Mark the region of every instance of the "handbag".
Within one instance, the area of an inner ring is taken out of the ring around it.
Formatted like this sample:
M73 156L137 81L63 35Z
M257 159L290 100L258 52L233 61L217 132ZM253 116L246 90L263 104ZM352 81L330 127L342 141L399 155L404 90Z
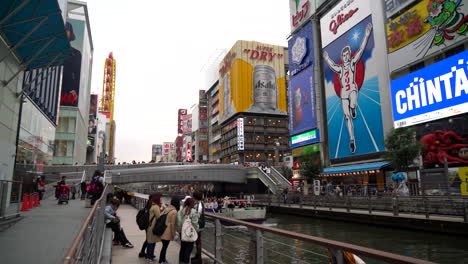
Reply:
M194 228L190 218L189 215L186 215L182 226L181 235L181 241L188 242L194 242L198 239L198 235L196 229Z

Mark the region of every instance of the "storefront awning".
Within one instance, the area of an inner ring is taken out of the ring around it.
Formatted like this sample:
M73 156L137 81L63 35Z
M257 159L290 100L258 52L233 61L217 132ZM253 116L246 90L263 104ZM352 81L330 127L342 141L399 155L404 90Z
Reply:
M361 172L375 171L380 169L390 164L390 162L378 162L376 163L371 163L356 165L348 166L325 168L321 174L323 176L333 176L333 175L346 173Z
M22 1L12 0L2 0L2 8L0 8L0 33L10 49L9 53L14 53L21 61L23 69L30 69L51 66L61 65L66 58L71 54L70 44L66 34L65 27L61 12L57 0L26 0ZM0 60L6 59L1 57Z

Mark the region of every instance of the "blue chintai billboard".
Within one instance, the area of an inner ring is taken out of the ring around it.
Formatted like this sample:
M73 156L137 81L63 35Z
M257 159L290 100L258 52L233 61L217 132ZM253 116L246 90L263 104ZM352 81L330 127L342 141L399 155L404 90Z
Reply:
M321 27L326 104L330 158L334 159L377 152L384 151L384 137L382 119L378 73L378 64L373 33L373 26L369 0L357 0L353 2L342 1L321 19ZM347 18L345 22L341 21L343 17Z
M468 79L467 75L468 65L468 51L464 51L458 54L439 62L395 80L391 82L391 89L394 125L396 128L414 125L468 112Z

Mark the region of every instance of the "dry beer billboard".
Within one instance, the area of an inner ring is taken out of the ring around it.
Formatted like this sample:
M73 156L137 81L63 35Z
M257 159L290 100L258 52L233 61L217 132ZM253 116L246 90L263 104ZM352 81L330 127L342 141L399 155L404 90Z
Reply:
M378 63L376 58L370 0L346 0L339 3L320 20L323 54L323 66L325 78L325 88L329 144L330 148L330 158L334 159L349 156L384 151L383 138L383 132L378 75Z
M220 65L219 69L220 97L219 107L220 111L220 122L223 122L238 112L245 112L287 115L286 96L286 90L284 52L284 47L266 44L250 41L237 41L226 56Z

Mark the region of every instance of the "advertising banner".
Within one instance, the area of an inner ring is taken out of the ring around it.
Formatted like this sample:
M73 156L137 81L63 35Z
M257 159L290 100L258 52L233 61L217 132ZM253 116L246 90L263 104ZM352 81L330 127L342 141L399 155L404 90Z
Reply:
M164 142L163 145L163 155L168 155L171 148L171 144L175 144L171 142Z
M159 156L157 155L162 155L163 149L163 145L159 144L155 144L157 145L152 145L156 148L154 149L155 155Z
M179 109L178 112L178 133L184 133L182 132L183 130L183 118L186 114L187 116L187 109Z
M291 137L291 148L294 148L311 144L319 142L320 140L319 130L315 128L315 130L310 131Z
M391 82L391 89L393 113L394 124L395 128L407 126L439 119L468 112L468 79L467 74L468 50L458 54L400 78Z
M314 14L316 9L315 6L315 0L289 0L290 8L290 12L291 32L292 32L299 28L304 23L309 20L310 17Z
M303 155L303 154L307 154L311 152L316 152L320 151L320 145L318 144L314 144L312 145L306 146L293 149L292 152L292 156L295 157L299 157Z
M286 83L284 53L284 47L271 45L252 41L237 41L221 63L219 68L220 98L219 106L221 123L235 114L239 112L246 112L285 115L287 114L286 93Z
M468 167L460 167L459 169L458 167L459 173L459 177L461 181L460 187L460 191L462 195L468 195Z
M314 60L313 47L313 41L312 24L313 23L309 22L288 41L289 61L289 67L290 75L293 76L297 74L308 67L313 64Z
M179 122L181 129L181 133L184 134L192 132L192 116L191 114L187 114L187 115L182 116L182 120Z
M378 75L378 62L376 58L372 19L370 7L371 0L347 0L339 3L320 20L321 28L323 55L323 65L325 81L325 91L329 142L331 159L382 151L384 150L383 139L383 132Z
M152 156L151 160L154 161L156 161L156 146L154 143L152 146Z
M446 48L459 42L466 39L468 28L468 0L424 0L419 3L401 15L388 22L386 26L387 31L388 55L390 71L393 71L424 57Z
M244 150L244 119L242 118L238 118L237 121L237 140L238 150Z
M312 66L291 78L289 88L289 98L290 134L293 135L309 130L313 129L317 127L315 108L315 92L313 78L313 68Z
M95 137L97 132L97 113L98 99L98 95L96 94L91 94L90 97L90 102L89 117L88 136L89 137ZM94 146L94 141L93 144Z
M65 26L67 33L71 46L72 51L72 55L66 59L63 66L62 85L60 101L60 105L65 106L78 106L80 90L80 81L82 60L83 44L84 40L83 39L84 35L85 27L84 21L76 20L72 19L68 19Z

